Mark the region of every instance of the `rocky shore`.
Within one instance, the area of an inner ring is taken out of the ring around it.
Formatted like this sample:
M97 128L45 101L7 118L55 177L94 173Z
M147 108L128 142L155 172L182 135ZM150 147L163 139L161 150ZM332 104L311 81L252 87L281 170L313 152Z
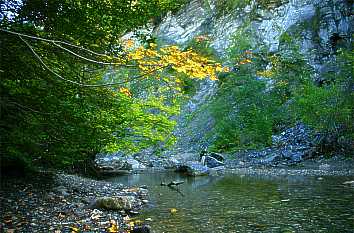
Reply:
M138 187L125 187L121 184L99 181L74 175L70 175L62 173L39 173L32 177L22 178L16 178L2 177L0 194L1 204L0 212L1 216L0 232L10 233L15 232L52 232L56 233L69 232L153 232L146 223L134 218L144 206L149 202L147 197L148 191L146 186ZM212 169L207 164L194 166L199 161L186 161L183 166L194 165L185 168L198 172L198 167L204 166L200 169L205 169L209 171L202 175L220 175L227 174L273 176L315 176L321 179L326 176L354 176L354 159L344 158L340 156L330 158L318 157L295 164L281 163L276 164L250 163L247 158L242 156L237 159L226 157L223 165ZM149 168L143 172L153 172L155 167ZM170 168L166 169L160 166L160 170L172 171Z
M147 197L147 191L146 187L135 187L129 188L119 184L114 184L103 181L97 181L73 175L61 174L41 173L25 179L1 177L1 190L0 194L1 202L1 219L0 232L53 232L57 233L66 232L149 232L150 228L140 221L135 221L133 216L137 214L139 209L148 202Z

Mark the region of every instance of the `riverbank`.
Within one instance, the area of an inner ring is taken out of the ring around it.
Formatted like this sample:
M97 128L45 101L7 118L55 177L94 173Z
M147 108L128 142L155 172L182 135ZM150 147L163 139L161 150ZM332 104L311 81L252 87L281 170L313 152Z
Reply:
M132 231L134 225L149 228L145 223L134 218L147 202L147 187L142 184L136 187L129 187L116 182L99 181L74 175L70 175L62 173L46 173L42 172L27 178L2 177L0 194L1 204L1 232L80 232L140 232L137 227ZM304 176L314 176L318 180L322 180L328 177L347 177L346 181L352 181L354 176L354 159L339 157L310 159L294 165L280 164L273 166L248 163L242 156L236 160L226 159L224 168L208 176L221 176L233 174L243 176L267 176L271 177ZM112 197L118 197L125 202L117 207L117 203L110 201ZM157 173L155 169L142 171L148 174ZM112 209L101 201L108 198ZM344 185L351 189L353 183L341 184L337 185ZM171 170L158 169L159 172L166 172Z
M253 160L249 160L245 157L240 157L236 159L228 160L226 162L226 167L225 172L228 173L244 175L260 175L283 176L354 176L354 159L341 156L334 156L330 158L319 157L302 161L298 163L289 164L285 162L284 163L270 164L264 164L256 162Z
M1 182L1 190L0 194L1 202L1 219L0 232L53 232L57 233L62 232L126 232L133 229L134 222L132 216L137 214L137 212L147 201L147 189L136 187L133 188L125 187L121 184L114 184L103 181L97 181L77 176L60 173L55 174L51 173L39 173L34 176L25 178L2 177ZM112 206L102 204L103 198L119 197L122 205L121 209L113 203L108 203Z

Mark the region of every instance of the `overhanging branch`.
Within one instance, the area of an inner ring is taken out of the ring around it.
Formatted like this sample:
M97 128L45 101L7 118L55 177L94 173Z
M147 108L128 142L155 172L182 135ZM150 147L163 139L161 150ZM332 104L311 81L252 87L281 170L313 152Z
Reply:
M114 86L123 84L139 80L144 78L148 75L154 73L159 70L161 70L167 67L168 66L161 66L155 69L137 76L133 77L129 80L124 81L120 82L115 82L100 84L89 84L81 83L71 80L65 78L47 66L40 56L36 53L31 45L24 39L23 39L21 35L18 35L20 38L27 46L33 54L47 71L48 71L58 78L66 82L68 82L77 85L81 87L101 87Z
M56 40L47 39L39 37L27 35L22 33L15 32L3 29L0 29L0 31L19 36L42 41L50 43L59 48L83 60L97 64L104 65L111 65L123 67L136 67L136 65L125 64L114 62L104 62L85 57L69 49L62 46L63 45L79 49L80 50L85 51L94 55L103 57L108 58L109 58L109 56L105 54L101 54L93 51L86 48L75 45L72 44L67 42ZM157 66L159 65L141 64L144 66ZM114 58L118 59L118 57L113 57L114 60Z

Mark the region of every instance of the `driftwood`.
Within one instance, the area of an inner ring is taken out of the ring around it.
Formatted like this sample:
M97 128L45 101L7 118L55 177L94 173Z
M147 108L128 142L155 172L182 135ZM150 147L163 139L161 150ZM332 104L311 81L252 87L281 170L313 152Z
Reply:
M171 181L171 182L167 184L163 182L161 182L161 186L166 186L170 187L173 186L177 186L184 183L184 181Z

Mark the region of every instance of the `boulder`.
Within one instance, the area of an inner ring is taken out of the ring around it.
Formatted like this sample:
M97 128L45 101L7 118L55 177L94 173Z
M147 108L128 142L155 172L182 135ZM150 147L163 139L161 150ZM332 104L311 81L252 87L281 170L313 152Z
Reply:
M209 152L205 150L204 150L200 152L200 160L201 160L203 156L208 156L214 158L219 161L222 162L225 160L224 156L222 154L214 152Z
M117 152L118 153L105 154L101 153L97 155L95 160L95 164L99 171L103 173L126 173L133 170L141 170L147 168L142 164L140 163L136 160L130 157L125 156L123 153Z
M208 175L209 173L209 169L208 167L204 165L199 162L194 161L191 161L187 162L183 165L178 168L177 171L183 172L187 175L192 176L199 176Z
M92 208L104 209L109 210L132 210L132 209L140 206L141 204L140 200L133 196L116 196L114 197L101 197L96 199L91 207Z
M219 153L213 152L211 152L207 155L210 157L214 158L219 161L223 162L225 159L223 155Z
M125 161L125 163L127 170L141 170L146 168L146 166L145 166L136 160L132 158L127 158Z
M218 167L220 166L224 166L224 163L220 161L213 157L209 156L203 156L202 161L203 161L203 165L205 165L210 168Z
M279 162L281 159L281 155L279 154L276 154L272 155L261 160L260 163L263 164L271 164Z
M302 147L306 146L308 147L310 146L312 141L313 141L312 133L311 129L302 123L297 123L294 127L287 129L279 134L277 135L273 135L272 138L272 143L274 147L281 147L289 145L291 145L295 147Z
M289 162L296 163L300 162L304 160L305 154L303 151L301 151L294 149L293 150L289 149L284 149L280 151L280 152L283 158L287 160Z

